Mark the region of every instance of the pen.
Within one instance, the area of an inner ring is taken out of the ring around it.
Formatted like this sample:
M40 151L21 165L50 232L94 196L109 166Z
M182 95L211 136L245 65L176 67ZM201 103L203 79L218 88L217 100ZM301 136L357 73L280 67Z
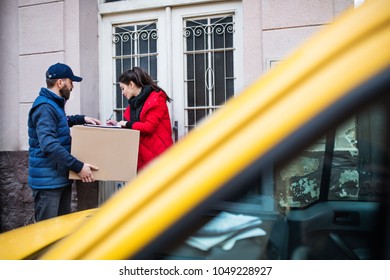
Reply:
M112 115L107 119L107 121L112 120L114 113L110 114Z

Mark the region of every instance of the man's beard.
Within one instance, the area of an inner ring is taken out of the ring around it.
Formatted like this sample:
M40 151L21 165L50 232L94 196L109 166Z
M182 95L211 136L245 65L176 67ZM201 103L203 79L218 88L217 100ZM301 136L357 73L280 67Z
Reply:
M59 89L59 92L62 97L66 100L68 100L70 97L70 92L71 92L67 86L66 84L62 89Z

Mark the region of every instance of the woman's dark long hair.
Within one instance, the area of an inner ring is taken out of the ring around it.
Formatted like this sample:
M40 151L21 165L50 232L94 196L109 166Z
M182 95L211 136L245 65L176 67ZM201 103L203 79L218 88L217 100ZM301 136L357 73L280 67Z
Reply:
M157 92L161 91L165 93L166 95L167 101L170 102L171 98L167 95L165 91L156 84L148 73L145 72L142 68L138 67L134 67L124 72L123 72L119 78L119 82L124 84L129 85L131 80L136 86L137 86L142 88L148 85L150 85L153 89L153 90Z

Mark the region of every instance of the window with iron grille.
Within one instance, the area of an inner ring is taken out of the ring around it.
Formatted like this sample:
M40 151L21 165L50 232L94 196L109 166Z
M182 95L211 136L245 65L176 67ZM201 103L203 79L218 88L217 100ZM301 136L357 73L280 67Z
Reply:
M223 105L228 99L234 95L234 64L233 57L235 49L233 44L234 28L234 14L218 15L199 18L191 18L185 19L183 32L184 40L184 52L185 72L184 76L185 90L185 128L187 132L193 128L204 118L210 115L217 109Z
M147 22L114 26L113 27L113 48L114 52L113 56L114 70L114 81L113 85L115 94L114 103L114 113L117 120L122 120L123 113L128 104L127 99L122 95L118 80L120 76L123 72L136 66L140 67L144 70L157 82L157 43L158 33L156 20L151 22Z

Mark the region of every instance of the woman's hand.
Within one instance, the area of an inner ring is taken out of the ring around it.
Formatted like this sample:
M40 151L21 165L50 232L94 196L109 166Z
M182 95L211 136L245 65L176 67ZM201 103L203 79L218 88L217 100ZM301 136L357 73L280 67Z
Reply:
M126 127L126 125L127 121L123 121L123 120L118 122L114 120L108 120L106 123L106 125L117 126L122 127Z
M117 123L117 125L122 127L126 127L126 125L127 121L121 121Z
M117 126L118 122L114 120L110 119L111 120L107 120L106 125Z

